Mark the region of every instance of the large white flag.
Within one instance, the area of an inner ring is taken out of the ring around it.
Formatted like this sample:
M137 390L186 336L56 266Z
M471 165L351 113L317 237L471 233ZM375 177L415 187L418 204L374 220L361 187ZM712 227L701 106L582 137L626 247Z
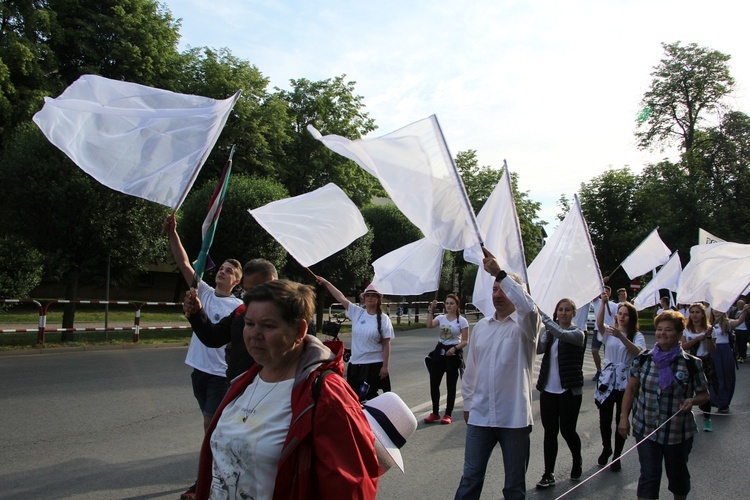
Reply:
M711 307L720 311L727 311L747 286L750 281L750 245L728 242L717 242L717 243L698 245L691 247L691 259L683 271L677 293L677 302L688 304L699 301L707 301Z
M423 238L399 248L377 259L372 265L375 272L373 282L384 295L417 295L438 289L442 264L443 248Z
M522 239L513 194L510 175L506 162L503 175L477 216L477 222L481 232L484 236L484 246L497 258L503 270L519 274L527 284L528 279ZM472 303L486 316L493 315L495 310L492 301L492 289L495 278L484 271L482 261L484 255L480 246L477 244L464 251L464 259L479 266L472 296Z
M48 139L82 169L101 183L117 191L143 198L177 209L182 203L221 132L240 92L225 100L217 100L199 96L181 94L136 84L108 79L93 75L84 75L74 82L57 99L45 98L44 107L32 118Z
M642 310L648 307L660 304L660 289L667 289L676 292L678 287L680 278L682 274L682 265L677 251L675 251L667 262L635 298L633 303L637 310Z
M577 196L575 196L573 205L563 221L554 232L528 269L531 294L539 308L550 316L553 316L555 306L561 298L570 298L578 305L586 304L603 292L603 283L586 222L581 211Z
M355 205L339 187L331 183L311 192L298 196L272 202L259 208L248 210L260 225L265 229L304 267L308 267L336 253L367 232L367 227L361 214Z
M669 249L663 242L659 236L658 231L656 227L636 248L622 263L621 266L628 275L630 279L634 279L653 270L668 261L671 253Z
M378 138L353 141L337 135L322 136L311 124L307 127L313 136L335 152L352 160L378 179L392 200L408 219L420 229L428 240L448 250L458 251L480 242L475 219L462 183L444 139L436 118L434 115Z

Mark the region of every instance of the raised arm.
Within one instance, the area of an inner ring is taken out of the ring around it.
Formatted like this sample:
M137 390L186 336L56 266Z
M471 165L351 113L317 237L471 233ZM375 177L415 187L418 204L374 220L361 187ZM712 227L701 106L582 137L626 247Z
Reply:
M564 329L545 313L540 310L540 314L547 331L559 340L568 343L581 347L585 344L585 334L580 328L570 329Z
M437 304L437 300L433 300L428 308L427 314L426 327L429 328L433 328L439 325L439 321L435 320L435 316L434 312Z
M347 311L349 309L350 301L345 297L343 293L339 290L327 280L320 276L315 276L318 283L326 287L329 293L333 296L335 300L342 304Z
M187 255L182 244L176 229L176 220L173 213L165 218L162 228L167 235L169 240L170 248L177 265L185 280L190 286L193 282L195 272Z
M597 325L597 329L599 333L603 335L605 333L604 320L604 311L605 307L609 307L608 301L608 297L606 293L602 293L600 296L600 303L598 308L596 321Z
M731 320L728 321L730 327L733 328L745 321L745 319L747 312L750 307L750 303L749 303L744 306L742 311L740 315L737 319Z

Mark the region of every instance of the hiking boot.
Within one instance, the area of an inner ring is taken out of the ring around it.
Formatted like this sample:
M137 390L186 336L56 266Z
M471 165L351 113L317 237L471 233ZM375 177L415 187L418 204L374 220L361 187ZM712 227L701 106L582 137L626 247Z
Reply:
M544 489L555 485L555 478L553 473L545 473L537 484L536 487L539 489Z
M705 419L704 418L703 427L703 431L706 432L712 432L713 428L712 427L712 420L709 418Z

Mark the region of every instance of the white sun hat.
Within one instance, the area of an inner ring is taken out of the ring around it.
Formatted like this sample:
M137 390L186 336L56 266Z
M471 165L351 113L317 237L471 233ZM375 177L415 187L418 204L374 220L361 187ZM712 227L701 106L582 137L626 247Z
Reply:
M381 468L382 474L395 464L403 473L404 467L400 449L417 428L417 420L412 412L399 396L392 392L387 392L366 402L363 409L376 439L375 445Z

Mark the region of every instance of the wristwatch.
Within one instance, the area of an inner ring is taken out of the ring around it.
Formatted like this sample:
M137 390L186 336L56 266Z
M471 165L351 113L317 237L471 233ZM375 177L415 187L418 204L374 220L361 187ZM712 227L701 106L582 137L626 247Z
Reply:
M505 270L501 270L497 275L495 280L496 282L500 282L507 276L507 272Z

